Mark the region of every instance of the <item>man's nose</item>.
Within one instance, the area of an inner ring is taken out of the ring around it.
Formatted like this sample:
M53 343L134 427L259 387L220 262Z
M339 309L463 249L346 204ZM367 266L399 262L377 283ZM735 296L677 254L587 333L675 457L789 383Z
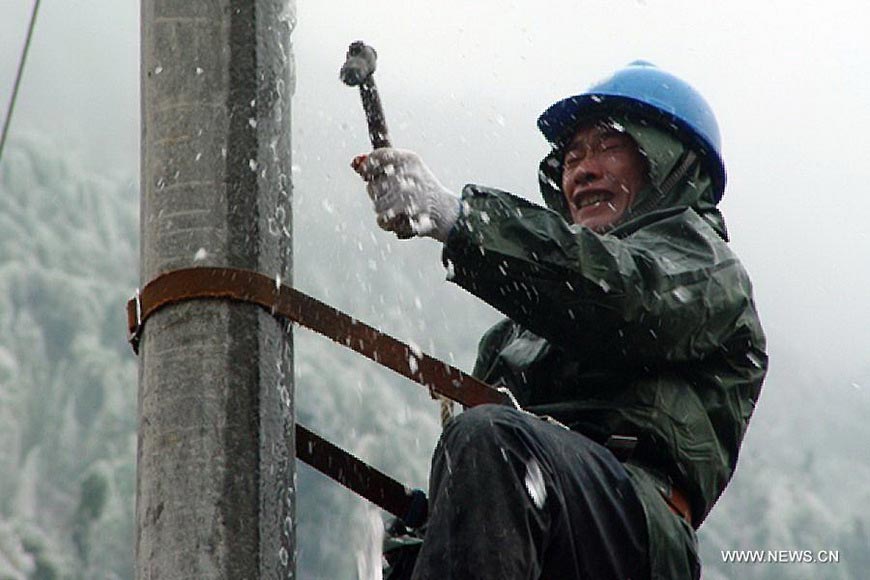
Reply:
M579 184L589 183L593 182L602 176L602 170L596 156L592 155L588 155L577 163L573 171L571 178L574 183Z

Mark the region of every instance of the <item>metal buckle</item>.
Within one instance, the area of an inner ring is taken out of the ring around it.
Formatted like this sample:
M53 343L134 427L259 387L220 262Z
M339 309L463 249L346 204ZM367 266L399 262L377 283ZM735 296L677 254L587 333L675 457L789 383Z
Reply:
M135 304L135 309L136 321L135 326L129 333L128 340L135 354L139 355L139 346L142 330L142 311L141 292L139 288L137 288L135 294L131 299Z
M638 443L638 438L634 436L611 434L604 445L620 462L627 462L632 456Z
M141 291L137 287L134 298L136 307L136 315L137 325L136 323L137 332L138 334L138 330L142 325L142 314L141 295Z

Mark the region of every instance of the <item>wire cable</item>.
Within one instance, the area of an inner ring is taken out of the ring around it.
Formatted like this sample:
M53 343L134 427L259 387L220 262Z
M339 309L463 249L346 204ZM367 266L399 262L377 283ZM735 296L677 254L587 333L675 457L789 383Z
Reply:
M35 0L28 30L19 64L17 73L6 115L0 140L0 160L2 160L3 151L7 137L16 100L32 38L36 20L41 0Z

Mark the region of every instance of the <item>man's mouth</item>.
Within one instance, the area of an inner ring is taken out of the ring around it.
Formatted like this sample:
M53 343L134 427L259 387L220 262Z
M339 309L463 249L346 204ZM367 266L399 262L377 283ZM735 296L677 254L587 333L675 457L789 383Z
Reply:
M597 205L608 202L614 197L611 192L604 190L597 190L579 193L574 196L572 201L574 205L578 210L587 207Z

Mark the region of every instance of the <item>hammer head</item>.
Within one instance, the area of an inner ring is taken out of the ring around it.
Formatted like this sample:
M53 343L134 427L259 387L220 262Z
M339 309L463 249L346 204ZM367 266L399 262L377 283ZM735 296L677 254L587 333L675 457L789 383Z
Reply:
M357 86L361 84L374 73L376 66L377 55L375 50L361 41L356 41L351 43L348 49L345 62L340 71L340 77L343 82L350 86Z

